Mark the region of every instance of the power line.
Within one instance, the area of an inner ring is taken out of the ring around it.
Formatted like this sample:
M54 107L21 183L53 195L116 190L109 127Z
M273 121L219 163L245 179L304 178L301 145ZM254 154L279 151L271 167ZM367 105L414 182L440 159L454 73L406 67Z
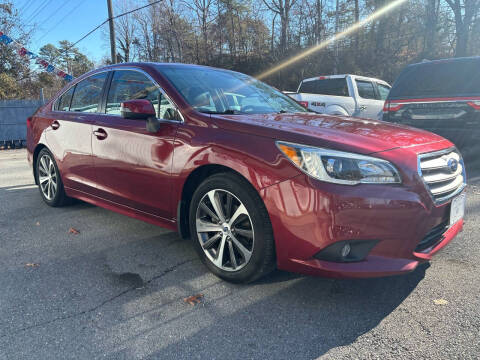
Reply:
M103 22L97 26L92 30L85 35L66 49L63 51L65 52L69 50L75 46L77 44L93 33L110 20L110 17ZM115 19L129 14L134 12L145 8L156 4L161 2L164 0L158 0L143 6L123 13L112 17L112 19Z
M45 18L44 18L43 22L45 22L47 21L60 11L70 0L66 0L58 7Z
M42 36L38 41L39 42L45 38L46 36L47 35L59 25L73 12L81 5L82 5L82 2L78 2L73 8L58 21L55 25L45 32Z
M25 21L27 23L34 19L36 16L41 10L42 9L43 11L43 7L51 0L46 0L42 2L41 2L39 6L32 11L32 12Z

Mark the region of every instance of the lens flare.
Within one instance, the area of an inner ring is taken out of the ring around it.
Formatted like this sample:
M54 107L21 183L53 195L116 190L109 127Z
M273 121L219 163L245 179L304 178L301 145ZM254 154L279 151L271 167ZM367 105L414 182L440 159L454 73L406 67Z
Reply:
M381 17L409 0L396 0L374 12L364 19L352 25L343 31L335 35L319 44L309 48L297 55L288 59L268 70L254 77L258 79L263 79L281 70L306 57L351 34L357 31L368 23Z

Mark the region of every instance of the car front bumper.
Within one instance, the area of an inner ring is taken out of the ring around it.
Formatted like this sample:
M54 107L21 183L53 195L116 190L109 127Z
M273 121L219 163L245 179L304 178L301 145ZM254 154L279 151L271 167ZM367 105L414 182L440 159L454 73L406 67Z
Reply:
M414 251L420 241L428 234L431 229L449 220L450 201L436 207L426 192L422 193L407 187L366 184L355 186L348 186L319 182L305 175L301 175L263 189L260 193L269 213L276 242L277 264L279 269L313 275L332 277L375 277L401 274L412 271L421 263L430 260L432 256L451 241L463 229L463 219L449 227L431 247L421 252ZM322 250L339 241L353 241L356 240L377 240L376 244L362 261L352 262L340 262L320 260L314 257Z

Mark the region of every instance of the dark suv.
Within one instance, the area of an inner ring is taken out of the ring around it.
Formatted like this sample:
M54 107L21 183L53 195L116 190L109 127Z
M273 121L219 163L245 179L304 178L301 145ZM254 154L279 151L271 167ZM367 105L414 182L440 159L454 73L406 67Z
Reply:
M480 121L480 57L470 57L422 62L407 66L395 81L384 106L383 120L413 126L434 132L452 141L460 150L466 160L474 160L479 149L478 136Z

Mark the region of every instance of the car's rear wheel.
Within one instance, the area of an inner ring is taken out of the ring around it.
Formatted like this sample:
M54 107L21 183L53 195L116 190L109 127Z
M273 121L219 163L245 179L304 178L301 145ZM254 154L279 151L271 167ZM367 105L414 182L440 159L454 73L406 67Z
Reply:
M240 177L229 173L222 173L207 178L197 189L192 198L189 215L190 228L194 245L202 260L213 273L226 280L234 282L251 282L266 274L275 268L275 254L273 234L268 214L262 201L257 193L250 184Z
M64 205L68 203L70 199L66 196L63 185L57 165L52 154L45 148L40 151L37 157L36 168L36 174L41 195L44 201L50 206L55 207Z

